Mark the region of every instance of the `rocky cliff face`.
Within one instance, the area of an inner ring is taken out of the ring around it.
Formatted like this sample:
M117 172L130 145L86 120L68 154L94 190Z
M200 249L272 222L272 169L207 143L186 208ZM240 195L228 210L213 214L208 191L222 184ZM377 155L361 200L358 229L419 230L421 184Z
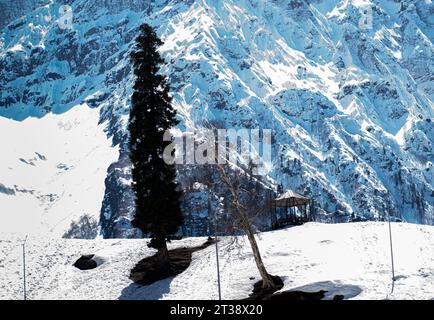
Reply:
M202 128L212 122L228 128L265 128L273 130L273 165L267 176L276 185L312 196L325 220L334 215L360 216L370 219L381 219L387 212L412 222L433 224L434 220L434 125L433 45L434 33L433 4L429 1L269 0L113 1L93 1L75 0L65 2L71 6L72 17L68 16L56 1L29 11L3 28L0 38L0 116L20 120L31 116L42 117L50 112L64 113L76 105L86 103L93 108L99 108L101 121L108 124L107 134L120 149L119 160L109 167L100 222L101 231L105 237L134 237L139 235L129 226L133 210L133 197L131 193L126 128L133 77L128 58L139 25L145 21L155 26L165 43L161 50L168 63L163 72L169 76L175 105L182 121L180 129ZM71 24L63 24L64 19L70 19Z
M4 0L0 0L0 11L1 13L0 28L3 28L15 20L24 16L32 11L36 8L47 4L51 1L47 0L24 0L16 1Z

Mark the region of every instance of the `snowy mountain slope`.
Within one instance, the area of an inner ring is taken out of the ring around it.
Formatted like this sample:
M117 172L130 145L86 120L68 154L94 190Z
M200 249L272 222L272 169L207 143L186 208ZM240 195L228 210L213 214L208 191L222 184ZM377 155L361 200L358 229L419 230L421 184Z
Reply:
M282 276L285 284L282 291L297 288L307 291L329 290L325 298L330 299L337 294L342 294L348 299L434 299L434 275L433 264L434 230L432 226L423 226L393 223L396 274L397 278L393 294L390 295L391 287L390 256L387 223L368 223L328 224L310 223L302 226L259 234L259 244L265 264L271 273ZM174 278L160 281L149 286L141 286L134 284L128 279L129 271L138 260L153 253L144 240L122 239L73 240L30 237L27 244L28 299L217 299L215 252L214 246L194 253L192 263L186 271ZM222 295L224 299L242 299L248 296L259 277L247 240L239 239L238 246L230 245L230 239L222 238L220 245ZM0 238L0 299L12 298L22 299L22 282L21 248L18 237L2 234ZM94 254L100 265L94 270L81 271L71 266L82 254ZM170 243L169 248L200 245L206 238L188 238Z
M49 2L49 0L24 0L16 1L4 0L0 0L0 11L2 14L0 21L0 29L6 26L10 23L18 18L20 18L36 8L45 4Z
M0 37L0 115L19 120L32 116L43 117L50 112L67 114L72 107L83 102L100 107L100 121L108 123L107 133L119 147L119 159L109 167L101 216L102 233L106 237L133 237L138 235L129 224L133 213L125 129L133 80L128 57L138 27L144 20L154 25L165 42L162 52L168 62L164 71L170 78L175 105L182 121L180 129L198 128L210 124L230 128L271 128L274 136L273 152L274 166L267 176L283 188L293 188L314 198L325 220L331 220L330 216L355 215L377 220L388 213L409 221L432 224L434 220L433 89L433 4L425 1L382 1L318 0L307 1L223 0L95 1L69 0L73 14L72 30L58 27L60 2L53 1L4 28ZM372 29L362 23L367 3L372 10Z
M0 176L0 199L1 217L0 232L41 233L49 233L61 237L71 224L85 214L98 218L104 193L104 179L109 165L118 158L118 152L104 132L104 125L98 125L99 119L98 109L91 109L85 105L78 106L66 113L59 115L50 114L40 119L28 118L21 122L0 117L0 149L2 153Z

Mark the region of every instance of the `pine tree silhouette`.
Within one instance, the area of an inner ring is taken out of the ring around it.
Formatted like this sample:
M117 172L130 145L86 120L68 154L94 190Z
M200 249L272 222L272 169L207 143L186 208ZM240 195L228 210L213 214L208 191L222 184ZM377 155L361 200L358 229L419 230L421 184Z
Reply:
M183 218L180 208L180 193L177 189L176 179L176 170L174 166L166 164L163 159L163 151L170 141L163 141L164 132L180 123L176 118L176 111L172 108L167 78L159 73L160 68L164 61L157 50L163 43L158 37L151 26L144 24L140 28L140 33L136 40L136 47L131 57L136 78L132 98L130 116L128 127L130 135L129 143L132 166L132 176L136 210L132 225L152 238L149 245L158 250L157 257L163 268L170 268L168 252L166 242L168 236L173 235L183 223Z

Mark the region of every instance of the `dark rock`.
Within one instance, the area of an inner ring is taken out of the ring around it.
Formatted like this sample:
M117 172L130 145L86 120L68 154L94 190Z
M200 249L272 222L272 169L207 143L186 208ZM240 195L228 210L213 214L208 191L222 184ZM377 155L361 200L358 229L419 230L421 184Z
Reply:
M83 255L74 263L74 267L75 267L81 270L86 270L95 269L97 266L97 262L94 260L93 259L94 255Z

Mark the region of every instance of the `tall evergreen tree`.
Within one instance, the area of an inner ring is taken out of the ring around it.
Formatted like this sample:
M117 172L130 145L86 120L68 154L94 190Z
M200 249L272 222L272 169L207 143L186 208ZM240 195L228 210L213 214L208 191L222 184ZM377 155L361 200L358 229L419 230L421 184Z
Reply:
M166 77L159 73L160 68L164 61L157 50L163 43L157 36L152 27L144 23L140 28L140 33L137 37L135 51L130 55L136 77L128 127L130 135L129 145L132 168L133 189L135 194L136 211L132 222L133 226L140 229L152 238L150 245L158 250L157 256L162 268L170 268L168 251L166 243L168 236L173 235L183 223L183 218L180 208L180 193L175 182L176 172L174 165L167 165L163 159L163 151L170 141L163 141L164 132L178 124L175 111L171 104L172 100L169 94L169 86Z

